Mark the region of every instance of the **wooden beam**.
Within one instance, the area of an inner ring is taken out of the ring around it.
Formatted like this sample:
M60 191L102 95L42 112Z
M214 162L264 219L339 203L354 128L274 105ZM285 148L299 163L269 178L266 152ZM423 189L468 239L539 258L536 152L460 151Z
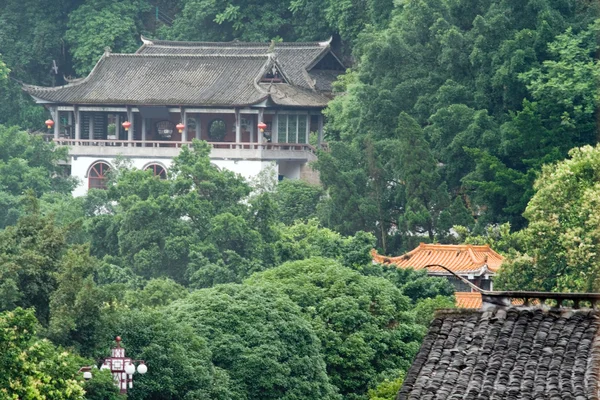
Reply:
M181 140L182 142L186 142L187 140L187 129L188 131L187 122L187 110L184 108L183 107L181 112L182 114L182 123L184 124L184 128L181 135Z
M305 140L304 144L309 144L310 132L310 127L311 117L308 113L306 116L306 121Z

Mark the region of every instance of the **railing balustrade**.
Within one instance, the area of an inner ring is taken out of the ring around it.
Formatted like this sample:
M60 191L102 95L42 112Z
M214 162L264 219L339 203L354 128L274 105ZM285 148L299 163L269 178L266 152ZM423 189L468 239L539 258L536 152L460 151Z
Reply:
M191 141L186 142L176 141L144 141L112 140L86 139L72 139L61 138L52 140L59 146L100 146L123 147L169 148L179 148L192 145ZM316 154L318 150L313 146L309 144L285 143L256 143L242 142L238 143L234 142L208 142L211 147L215 149L228 149L233 150L237 149L250 150L265 150L288 151L305 151Z

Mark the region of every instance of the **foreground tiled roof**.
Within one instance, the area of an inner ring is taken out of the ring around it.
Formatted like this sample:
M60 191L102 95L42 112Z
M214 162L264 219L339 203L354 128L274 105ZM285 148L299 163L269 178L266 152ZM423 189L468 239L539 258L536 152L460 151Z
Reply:
M600 367L600 343L599 338L600 312L587 310L549 310L509 307L486 311L445 311L437 314L398 395L396 400L457 399L553 399L598 400Z
M474 274L485 273L484 269L493 273L497 272L503 261L503 257L494 251L487 245L451 245L429 244L421 243L417 248L403 255L395 257L388 257L377 254L375 250L372 253L374 262L385 264L394 264L400 268L406 268L421 269L430 264L439 264L443 265L452 271L459 274ZM427 272L434 273L446 274L448 272L438 267L430 267Z
M89 76L65 86L52 88L32 86L24 86L25 90L34 97L51 102L73 104L158 105L193 105L224 106L251 105L269 98L275 103L296 106L324 107L329 99L316 92L299 88L300 95L291 101L285 91L295 90L285 83L269 85L258 84L260 79L268 68L277 63L275 58L267 54L257 55L163 55L141 54L113 54L105 53Z
M330 91L332 82L343 72L343 67L340 62L341 70L333 71L310 70L315 63L331 51L329 42L294 42L276 43L272 50L269 43L247 42L193 42L160 40L141 38L145 42L136 53L141 54L183 54L206 55L214 54L227 55L260 55L271 51L276 55L278 62L286 72L292 84L309 89L315 89L325 91Z

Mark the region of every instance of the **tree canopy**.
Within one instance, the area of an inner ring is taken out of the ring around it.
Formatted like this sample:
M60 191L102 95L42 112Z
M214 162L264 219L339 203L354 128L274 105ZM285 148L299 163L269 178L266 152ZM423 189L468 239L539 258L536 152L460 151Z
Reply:
M131 399L323 399L372 400L393 399L436 308L454 307L453 285L422 272L372 264L371 249L397 256L422 241L441 243L487 243L508 258L494 284L497 288L554 291L600 291L598 216L600 165L599 61L600 3L574 0L405 0L291 0L287 1L141 0L5 0L0 3L0 397L30 399L120 399L109 375L94 371L98 378L83 384L76 370L106 356L116 334L122 336L129 356L147 361L148 374L136 377ZM134 168L124 159L111 171L107 190L90 190L85 196L73 198L74 183L65 167L66 151L45 141L40 131L49 112L23 93L21 83L56 86L86 75L109 47L112 52L134 52L141 44L140 34L159 39L278 42L327 40L349 68L334 84L335 96L326 109L325 144L315 164L322 186L287 180L278 183L273 169L252 181L211 164L209 144L198 141L181 149L164 180Z

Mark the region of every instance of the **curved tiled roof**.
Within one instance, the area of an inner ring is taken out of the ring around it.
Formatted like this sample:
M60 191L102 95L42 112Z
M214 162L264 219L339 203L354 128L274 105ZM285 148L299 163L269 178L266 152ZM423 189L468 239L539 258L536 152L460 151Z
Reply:
M459 274L475 274L489 272L493 273L497 272L503 261L503 257L494 251L487 245L451 245L429 244L421 243L417 248L403 255L395 257L388 257L380 255L374 250L372 251L373 261L384 264L393 264L400 268L406 268L421 269L430 264L439 264L443 265L452 271ZM448 273L439 267L432 267L427 269L429 273L446 275Z
M397 396L397 400L440 399L578 399L598 400L600 368L600 312L591 310L563 310L559 311L510 307L486 311L455 310L438 313L432 324Z
M194 55L184 54L115 54L105 53L88 76L61 87L42 87L25 85L23 89L36 98L48 102L72 104L137 105L210 106L242 106L255 104L269 98L276 104L300 107L325 107L329 99L316 91L286 83L261 84L260 80L269 67L275 64L289 82L288 72L281 68L274 55L270 54L233 55L229 54Z
M226 56L216 55L204 56L182 55L174 56L152 55L112 54L105 53L87 78L65 86L51 88L31 86L23 88L33 96L45 100L60 103L87 104L137 104L160 105L246 105L256 103L268 97L268 93L260 89L255 82L265 70L269 62L269 55L237 56Z
M331 83L344 69L340 61L341 71L326 71L329 73L321 73L309 74L309 67L315 64L318 60L331 51L330 42L285 42L275 43L272 49L270 43L258 42L190 42L147 39L142 37L144 44L138 49L137 54L188 54L203 55L210 54L233 55L254 55L272 52L276 55L278 62L286 72L291 84L304 88L331 91Z

